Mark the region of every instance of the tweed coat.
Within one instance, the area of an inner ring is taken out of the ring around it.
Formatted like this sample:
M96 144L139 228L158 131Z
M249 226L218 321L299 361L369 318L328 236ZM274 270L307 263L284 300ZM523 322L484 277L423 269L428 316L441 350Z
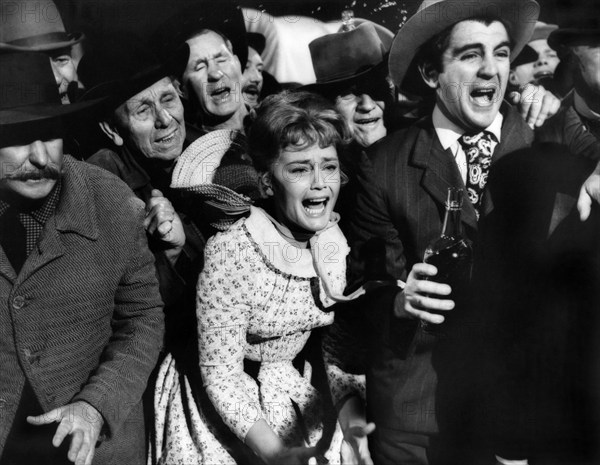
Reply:
M355 275L362 273L357 259L364 245L375 238L384 239L387 272L397 279L405 280L413 265L422 261L423 254L428 243L440 234L448 186L465 187L451 150L444 151L435 132L430 116L410 127L393 133L369 148L369 152L362 157L356 208L350 227L350 241L353 251L353 266ZM450 368L447 362L461 360L450 341L439 344L436 337L423 330L418 321L394 318L392 311L394 297L399 291L393 288L363 301L364 311L369 322L367 333L368 346L367 381L367 417L381 429L434 435L444 426L440 424L443 407L451 408L446 417L455 417L461 406L459 402L441 403L440 377L444 374L455 390L459 389L457 370L468 368L454 364ZM500 143L495 150L491 171L500 158L506 154L530 145L533 140L533 133L516 111L507 104L500 108L504 116ZM465 194L462 213L463 228L468 237L476 243L478 224L474 209ZM482 218L493 210L493 200L486 191L482 212Z
M61 195L55 212L46 223L36 245L17 276L9 263L4 252L0 247L0 323L2 327L0 390L2 405L0 420L0 455L4 447L25 381L29 382L43 410L47 411L75 401L84 401L94 406L104 417L103 440L97 449L94 464L125 463L144 463L145 439L141 399L149 375L155 365L162 343L164 326L162 308L152 255L149 251L143 225L144 207L124 183L105 171L65 156Z

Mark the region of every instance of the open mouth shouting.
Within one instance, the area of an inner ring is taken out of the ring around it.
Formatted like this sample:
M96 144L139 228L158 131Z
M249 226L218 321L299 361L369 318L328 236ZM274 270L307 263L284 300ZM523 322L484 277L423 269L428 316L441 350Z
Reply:
M252 97L255 99L258 99L260 92L260 91L259 87L255 84L249 84L243 87L243 93Z
M477 106L486 107L491 106L497 99L498 88L494 85L488 85L484 86L473 86L470 91L470 98Z
M381 120L381 118L379 117L371 117L369 118L359 118L355 119L355 124L368 127L369 126L374 126L378 124Z
M329 202L329 196L319 196L321 197L308 198L303 200L302 203L305 212L309 217L316 218L321 217L326 212L326 208Z
M231 94L231 88L225 85L223 85L213 89L209 92L210 97L214 100L219 101L227 101L229 98Z
M534 74L534 78L535 80L546 79L552 79L554 75L553 74L551 71L541 71Z

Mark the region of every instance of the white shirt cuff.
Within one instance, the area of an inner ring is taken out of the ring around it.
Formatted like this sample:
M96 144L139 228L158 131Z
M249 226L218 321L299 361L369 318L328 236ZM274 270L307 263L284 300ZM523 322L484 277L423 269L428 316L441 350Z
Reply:
M496 455L495 457L498 463L502 464L503 465L528 465L528 461L527 459L523 460L508 460L503 458Z

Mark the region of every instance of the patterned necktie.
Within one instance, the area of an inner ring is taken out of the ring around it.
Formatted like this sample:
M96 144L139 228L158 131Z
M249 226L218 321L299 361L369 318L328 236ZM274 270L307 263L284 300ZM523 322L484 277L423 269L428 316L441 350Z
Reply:
M488 174L492 159L492 143L496 138L490 131L484 131L473 135L465 134L458 140L466 156L467 166L467 173L466 186L468 196L476 211L477 219L479 219L484 189L487 182Z

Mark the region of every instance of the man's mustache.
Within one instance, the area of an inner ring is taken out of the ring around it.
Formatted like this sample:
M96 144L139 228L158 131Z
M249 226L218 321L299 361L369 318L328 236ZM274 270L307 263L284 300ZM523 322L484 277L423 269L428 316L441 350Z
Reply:
M44 168L31 170L33 169L20 168L6 176L5 179L19 181L38 180L45 179L56 180L60 179L61 175L61 169L55 164L47 164Z

